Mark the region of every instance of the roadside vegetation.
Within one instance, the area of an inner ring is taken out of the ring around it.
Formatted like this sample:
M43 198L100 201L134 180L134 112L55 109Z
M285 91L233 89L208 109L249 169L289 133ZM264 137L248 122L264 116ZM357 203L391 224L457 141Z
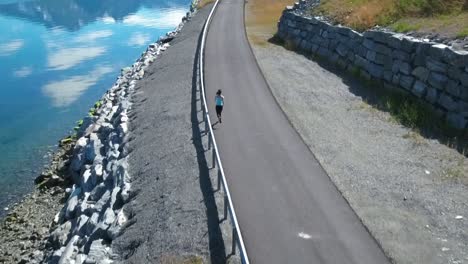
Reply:
M216 1L214 0L202 0L198 1L196 8L199 9L200 9L207 5L211 3L213 3Z
M249 0L246 4L246 13L245 20L249 41L253 44L265 46L267 44L269 39L277 32L277 23L279 20L283 11L287 5L292 5L296 0Z
M388 26L398 32L407 32L412 31L431 32L438 33L447 37L452 37L463 38L468 36L468 0L322 0L320 6L312 11L312 13L325 15L342 24L361 31L371 28L377 25L384 26Z
M367 91L368 96L363 97L363 101L372 108L389 113L391 118L389 121L402 125L411 129L411 132L404 136L406 138L411 138L418 146L424 142L421 138L432 139L436 139L441 143L446 145L451 148L456 150L465 157L468 157L468 129L460 130L453 128L443 117L438 115L429 105L403 92L397 92L385 89L382 87L381 83L376 83L362 79L366 83L365 88ZM451 171L451 175L456 174L460 168L455 171ZM360 78L359 74L350 73L354 76ZM381 89L374 89L379 86Z

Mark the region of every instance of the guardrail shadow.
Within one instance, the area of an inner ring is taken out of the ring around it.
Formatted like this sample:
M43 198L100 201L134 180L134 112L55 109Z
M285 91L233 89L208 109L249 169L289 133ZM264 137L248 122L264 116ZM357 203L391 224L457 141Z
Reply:
M210 177L210 170L205 155L205 151L202 140L202 135L208 135L205 131L201 131L199 126L202 122L198 117L197 102L199 102L197 96L199 84L198 79L198 64L201 41L203 32L201 32L199 37L193 67L191 112L192 134L193 143L196 149L200 175L199 176L200 186L203 196L203 200L205 204L206 208L207 223L208 227L209 245L211 263L215 264L220 263L226 263L227 257L226 259L225 247L219 223L219 219L218 210Z

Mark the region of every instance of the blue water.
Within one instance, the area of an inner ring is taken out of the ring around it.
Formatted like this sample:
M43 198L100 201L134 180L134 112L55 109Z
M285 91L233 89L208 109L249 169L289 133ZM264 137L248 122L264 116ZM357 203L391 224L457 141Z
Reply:
M3 208L20 197L32 188L32 181L48 162L58 140L69 133L77 121L87 114L88 110L113 83L121 68L131 65L145 49L147 45L178 25L190 4L189 0L40 0L34 1L0 0L0 216L3 212Z

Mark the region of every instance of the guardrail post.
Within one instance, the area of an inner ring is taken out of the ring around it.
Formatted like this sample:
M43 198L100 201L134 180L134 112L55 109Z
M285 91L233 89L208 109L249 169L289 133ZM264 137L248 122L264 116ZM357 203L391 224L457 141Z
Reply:
M208 140L208 150L210 150L212 146L212 141L213 143L212 138L213 135L211 133L210 131L208 137L209 137Z
M212 153L213 153L212 158L212 168L216 168L216 150L214 147Z
M235 227L233 227L232 230L232 244L231 253L233 256L236 252L237 236L237 231Z
M217 190L219 191L221 187L222 177L221 169L219 167L218 171L218 175Z
M225 192L224 199L224 219L226 219L227 221L228 215L228 209L229 203L228 198L226 193Z

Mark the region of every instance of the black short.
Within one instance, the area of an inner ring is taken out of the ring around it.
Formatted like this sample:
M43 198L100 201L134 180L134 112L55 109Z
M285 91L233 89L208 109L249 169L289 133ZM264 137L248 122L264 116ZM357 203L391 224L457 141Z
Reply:
M218 116L221 115L221 114L223 110L223 106L217 105L216 106L216 112Z

